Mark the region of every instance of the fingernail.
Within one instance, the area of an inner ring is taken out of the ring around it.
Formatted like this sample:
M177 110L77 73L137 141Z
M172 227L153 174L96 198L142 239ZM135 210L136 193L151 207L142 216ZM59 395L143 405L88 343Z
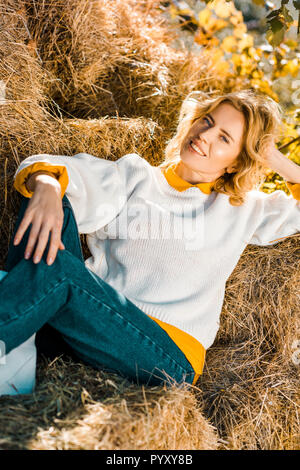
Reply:
M37 263L39 261L39 257L37 256L35 257L34 258L34 263Z
M20 241L18 240L20 239L16 238L13 243L15 245Z
M28 252L26 252L25 255L25 259L28 259L30 257L30 253Z
M48 265L51 265L53 261L53 259L51 256L48 261Z

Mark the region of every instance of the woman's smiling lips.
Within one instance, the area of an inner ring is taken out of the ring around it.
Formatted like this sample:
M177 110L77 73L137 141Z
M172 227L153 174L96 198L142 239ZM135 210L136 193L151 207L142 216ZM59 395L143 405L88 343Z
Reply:
M189 149L193 151L195 154L196 152L198 156L199 155L204 158L209 158L204 154L203 153L199 146L192 140L190 140L189 145Z

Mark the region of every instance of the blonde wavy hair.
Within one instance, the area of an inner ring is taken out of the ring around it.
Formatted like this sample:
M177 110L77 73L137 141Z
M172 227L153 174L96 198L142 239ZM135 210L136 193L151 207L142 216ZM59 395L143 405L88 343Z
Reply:
M165 150L165 160L158 166L165 169L172 164L180 162L180 152L181 144L195 121L214 110L219 105L224 102L229 103L243 113L246 122L244 130L242 149L235 162L236 171L232 173L226 172L215 181L212 190L229 195L229 202L235 206L241 205L245 200L246 193L253 189L257 189L264 179L267 165L264 159L269 145L272 139L276 140L280 134L282 122L282 108L270 97L260 94L250 88L221 95L211 96L203 92L193 92L188 95L181 106L176 134L168 143Z

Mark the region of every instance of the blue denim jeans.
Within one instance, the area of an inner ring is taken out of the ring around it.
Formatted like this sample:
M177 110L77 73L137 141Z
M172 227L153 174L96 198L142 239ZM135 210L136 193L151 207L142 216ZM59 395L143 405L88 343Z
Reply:
M50 240L38 265L33 263L32 258L25 260L24 255L31 226L27 230L18 246L13 245L13 235L10 245L5 268L8 273L0 283L0 340L5 341L6 353L23 342L47 323L61 334L64 340L80 360L96 368L115 372L138 384L159 385L164 382L168 385L185 382L192 384L195 373L191 365L181 350L161 327L123 295L86 267L83 258L77 225L71 204L65 195L62 200L64 213L64 221L62 231L62 240L66 249L58 251L54 263L48 267L46 261ZM29 199L21 196L22 201L14 233L23 218Z

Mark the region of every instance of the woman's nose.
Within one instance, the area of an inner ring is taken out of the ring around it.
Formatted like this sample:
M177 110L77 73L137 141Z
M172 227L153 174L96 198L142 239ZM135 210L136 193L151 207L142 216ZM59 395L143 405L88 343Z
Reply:
M213 127L209 127L209 128L202 129L202 130L199 134L199 139L203 141L206 144L212 143L211 142L214 136L215 131Z
M198 136L199 140L205 144L208 144L210 140L210 135L208 131L209 131L209 129L205 129L201 131Z
M205 131L204 131L200 133L199 136L198 135L200 141L206 144L207 144L207 139L205 133Z

